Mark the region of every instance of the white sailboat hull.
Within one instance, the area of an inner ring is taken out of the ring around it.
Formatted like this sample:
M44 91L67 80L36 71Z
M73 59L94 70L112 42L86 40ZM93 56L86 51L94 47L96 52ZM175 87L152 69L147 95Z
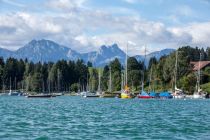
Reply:
M95 98L100 96L95 94L96 93L87 92L81 97L88 98L92 98L96 97Z
M203 96L198 94L194 94L193 97L195 99L200 99L205 98Z
M174 96L173 97L173 98L178 99L184 99L186 97L183 95L176 95Z

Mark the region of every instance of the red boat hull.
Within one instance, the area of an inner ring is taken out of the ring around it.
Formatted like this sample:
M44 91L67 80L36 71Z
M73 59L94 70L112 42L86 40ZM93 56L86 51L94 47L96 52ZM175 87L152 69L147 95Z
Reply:
M153 97L149 96L138 96L138 98L145 99L151 99Z

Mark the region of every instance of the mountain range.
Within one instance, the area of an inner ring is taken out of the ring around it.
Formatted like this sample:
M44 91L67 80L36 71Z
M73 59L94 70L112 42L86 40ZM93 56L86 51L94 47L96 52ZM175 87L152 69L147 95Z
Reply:
M43 40L33 40L29 42L29 43L15 51L11 51L6 49L0 48L0 56L1 56L5 59L12 57L19 59L23 59L27 58L30 61L36 62L41 61L45 61L46 62L50 61L54 62L62 59L67 60L75 60L82 59L85 63L89 61L93 63L94 66L98 67L103 66L107 64L116 58L118 58L121 63L124 64L126 54L119 48L117 44L114 44L110 46L106 46L104 45L100 47L98 51L93 51L86 53L80 53L70 48L49 40L41 39ZM166 55L168 55L174 51L174 49L165 49L160 51L156 51L147 55L146 59L146 65L148 64L149 60L152 57L156 57L158 60L161 56ZM138 55L134 56L138 61L142 61L145 57L142 55Z

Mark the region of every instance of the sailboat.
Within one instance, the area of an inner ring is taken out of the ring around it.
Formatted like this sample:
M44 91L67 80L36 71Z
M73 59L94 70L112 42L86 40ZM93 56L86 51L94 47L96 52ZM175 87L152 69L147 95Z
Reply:
M193 98L196 99L200 99L204 98L204 95L202 93L202 89L200 87L200 81L201 77L200 79L201 75L201 69L200 71L201 65L201 52L200 54L199 67L198 72L197 70L198 73L196 87L197 91L195 93L194 91Z
M151 96L151 98L158 98L158 96L156 92L155 91L154 86L154 82L152 82L152 77L154 80L153 73L153 67L151 66L150 76L149 81L149 96Z
M176 56L175 69L174 76L175 80L175 84L174 89L173 98L178 99L180 99L185 98L185 94L184 94L183 90L182 90L178 88L177 87L177 75L178 61L178 49L176 52Z
M80 93L79 90L77 94L83 97L85 96L85 95L88 90L89 85L88 84L88 73L87 76L87 82L85 87L83 82L83 89Z
M88 75L87 78L87 91L82 93L82 97L87 98L96 98L101 97L93 92L89 91L88 79Z
M99 68L98 75L98 89L96 93L96 95L100 95L98 96L102 95L101 86L101 73Z
M121 97L122 99L126 99L133 98L131 94L130 89L128 86L127 81L127 72L128 74L127 69L127 64L128 54L127 56L128 50L128 42L126 48L126 53L125 68L125 83L124 90L121 91Z
M22 93L15 91L12 91L11 86L11 76L10 79L10 90L8 94L10 96L21 96L22 94ZM15 89L16 91L16 77L15 79Z
M56 94L52 94L51 91L51 82L49 79L48 84L48 93L45 93L44 84L43 82L42 87L43 85L42 90L43 90L42 93L33 95L30 94L25 97L30 98L50 98L58 96Z
M144 68L143 66L142 77L142 81L141 79L142 83L142 89L138 96L138 98L145 99L149 99L153 97L151 96L145 91L144 90ZM146 48L145 46L145 52L144 63L145 65L146 53Z

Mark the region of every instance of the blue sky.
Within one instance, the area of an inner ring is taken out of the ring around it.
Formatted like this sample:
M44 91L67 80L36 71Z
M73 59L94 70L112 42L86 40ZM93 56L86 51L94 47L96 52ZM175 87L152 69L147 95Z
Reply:
M210 0L178 0L174 1L170 0L29 0L0 0L0 47L6 48L12 50L18 49L28 42L33 39L49 39L76 50L80 52L85 52L98 49L102 44L110 45L114 43L119 44L120 48L124 50L128 40L133 42L137 45L129 45L129 53L133 55L136 54L141 54L145 44L150 52L167 48L176 48L182 45L187 45L205 47L210 45Z

